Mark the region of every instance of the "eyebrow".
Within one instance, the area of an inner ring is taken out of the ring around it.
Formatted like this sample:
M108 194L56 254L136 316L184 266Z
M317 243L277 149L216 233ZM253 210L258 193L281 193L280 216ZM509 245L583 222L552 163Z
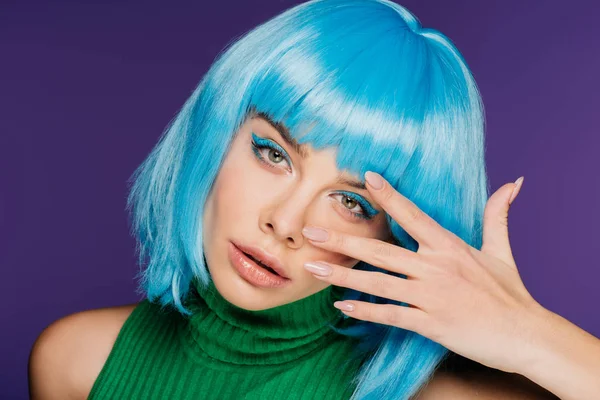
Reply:
M280 135L287 144L289 146L305 160L307 157L306 146L298 143L291 135L288 128L283 123L274 121L269 115L263 112L256 112L256 116L261 118L268 122ZM337 176L336 184L343 184L362 190L367 190L364 181Z
M299 144L291 135L288 128L282 123L274 121L269 115L263 112L257 112L255 115L261 118L268 122L280 135L286 143L296 151L303 159L307 158L306 146Z

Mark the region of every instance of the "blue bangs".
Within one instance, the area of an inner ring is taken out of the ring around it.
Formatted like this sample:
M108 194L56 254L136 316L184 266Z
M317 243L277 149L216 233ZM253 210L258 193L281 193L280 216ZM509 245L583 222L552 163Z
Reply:
M483 174L483 112L477 89L465 74L460 56L444 43L449 42L441 33L431 30L413 31L418 24L415 19L405 21L385 4L374 5L374 1L359 1L348 5L344 2L332 1L342 5L337 9L335 18L318 19L289 35L286 42L263 56L269 60L256 74L247 93L248 104L288 127L292 136L300 143L309 143L317 149L336 147L338 168L362 176L368 170L380 173L396 188L442 225L475 247L481 246L479 221L482 216L481 197L485 190L485 178ZM418 245L404 230L388 217L394 236L408 248L417 251ZM481 200L465 203L464 199ZM438 204L446 204L447 208L440 208Z

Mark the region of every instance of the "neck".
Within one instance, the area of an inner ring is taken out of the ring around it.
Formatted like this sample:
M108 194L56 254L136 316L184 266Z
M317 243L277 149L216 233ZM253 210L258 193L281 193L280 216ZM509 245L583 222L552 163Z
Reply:
M333 306L333 302L341 298L341 288L330 286L305 298L269 309L256 311L248 310L236 306L225 299L217 290L211 279L205 288L196 278L186 304L192 313L188 320L187 344L193 346L198 357L207 357L227 364L264 365L274 365L290 362L307 354L319 347L325 346L337 333L331 330L330 325L334 325L342 319L343 315Z

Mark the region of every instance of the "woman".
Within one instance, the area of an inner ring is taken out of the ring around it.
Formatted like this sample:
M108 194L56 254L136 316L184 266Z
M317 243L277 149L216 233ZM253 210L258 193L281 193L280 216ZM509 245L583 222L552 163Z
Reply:
M212 66L144 163L136 171L129 199L133 231L139 240L141 290L148 298L138 304L71 315L53 324L41 334L32 351L30 368L32 398L49 398L356 399L463 398L482 389L505 399L519 381L502 374L511 387L488 376L469 383L461 372L447 373L450 350L487 369L522 374L540 385L521 381L524 396L582 398L593 392L599 341L554 316L531 297L520 280L508 243L506 216L523 180L504 185L488 199L484 160L483 109L476 85L461 55L439 31L422 28L413 15L399 5L383 0L328 0L303 3L262 24L231 45ZM550 340L568 336L578 349L565 370L545 367L546 361L564 361L563 342ZM352 305L355 310L340 312L335 306ZM558 327L569 335L553 336Z

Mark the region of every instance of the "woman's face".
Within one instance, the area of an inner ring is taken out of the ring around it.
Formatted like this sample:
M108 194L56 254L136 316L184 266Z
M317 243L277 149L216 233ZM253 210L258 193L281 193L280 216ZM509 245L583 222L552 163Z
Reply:
M307 144L302 150L304 158L293 145L289 144L273 125L259 115L247 119L237 132L207 200L203 215L204 253L213 282L223 297L236 306L249 310L263 310L299 300L326 288L329 284L316 278L302 267L308 261L325 261L351 268L359 261L338 253L329 252L312 245L302 234L302 229L309 225L320 226L359 236L390 240L389 231L383 209L373 201L366 189L359 189L346 183L338 183L338 177L365 183L362 179L336 168L334 149L315 150ZM263 287L252 284L241 276L228 255L232 244L257 247L277 258L290 281L283 287ZM254 147L253 142L260 146L274 145L277 149ZM374 217L370 218L372 211L379 211Z

